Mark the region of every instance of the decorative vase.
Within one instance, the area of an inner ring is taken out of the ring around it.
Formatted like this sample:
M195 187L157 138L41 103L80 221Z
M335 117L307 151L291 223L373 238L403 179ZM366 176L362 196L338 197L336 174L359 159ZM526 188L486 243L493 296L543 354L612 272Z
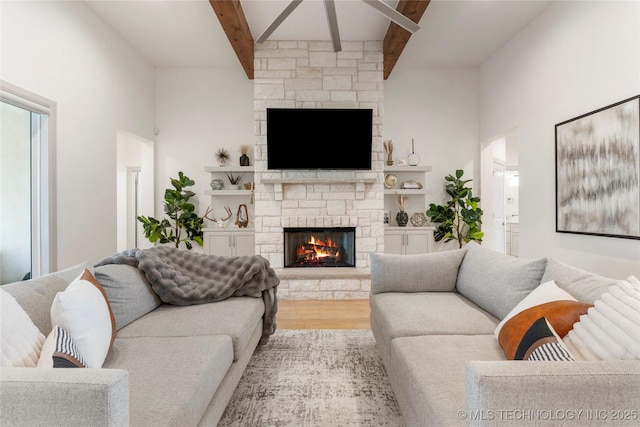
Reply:
M408 214L404 211L399 211L396 216L396 221L398 226L402 227L406 226L409 220Z
M224 186L224 182L220 179L213 179L210 183L212 190L222 190Z
M420 157L419 155L415 153L414 142L413 137L412 139L412 153L408 156L407 161L409 166L417 166L420 162Z
M392 166L394 162L393 161L393 153L391 152L389 152L387 156L387 159L386 163L388 166Z
M249 157L245 154L242 154L239 160L240 166L250 166L250 161Z

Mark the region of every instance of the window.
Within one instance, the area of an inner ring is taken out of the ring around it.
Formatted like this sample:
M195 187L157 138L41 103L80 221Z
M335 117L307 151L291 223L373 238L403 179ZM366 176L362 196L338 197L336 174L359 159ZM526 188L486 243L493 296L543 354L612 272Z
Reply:
M55 183L53 158L55 137L55 103L5 82L0 82L0 285L45 274L55 268L55 241L53 207Z

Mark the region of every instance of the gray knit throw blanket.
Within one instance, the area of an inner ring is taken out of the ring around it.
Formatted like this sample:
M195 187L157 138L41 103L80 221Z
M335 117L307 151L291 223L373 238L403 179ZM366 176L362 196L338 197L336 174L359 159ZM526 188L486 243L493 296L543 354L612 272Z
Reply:
M181 250L168 246L159 246L149 249L130 249L100 260L95 266L110 264L123 264L135 266L143 273L153 289L163 302L176 305L192 305L219 301L232 297L247 296L262 297L265 305L265 312L263 318L263 331L261 343L265 344L276 329L275 317L277 310L277 302L276 291L280 281L266 259L260 255L227 257L210 255Z

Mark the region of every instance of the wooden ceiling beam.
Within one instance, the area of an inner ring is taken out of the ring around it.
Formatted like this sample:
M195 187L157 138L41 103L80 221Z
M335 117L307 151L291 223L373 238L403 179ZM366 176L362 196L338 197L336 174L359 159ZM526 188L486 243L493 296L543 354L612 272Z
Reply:
M383 78L386 80L391 73L410 37L411 33L393 22L390 22L387 32L383 41ZM420 20L431 0L400 0L396 10L417 24Z
M249 79L254 79L254 40L239 0L209 0L209 1L225 32L246 74Z

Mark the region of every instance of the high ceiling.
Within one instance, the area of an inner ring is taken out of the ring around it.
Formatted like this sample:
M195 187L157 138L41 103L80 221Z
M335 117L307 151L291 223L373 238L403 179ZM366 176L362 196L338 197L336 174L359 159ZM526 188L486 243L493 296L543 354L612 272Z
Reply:
M209 1L205 0L87 0L87 5L156 67L238 67L240 63ZM419 23L420 29L411 36L395 67L477 67L547 7L552 1L532 0L495 1L491 0L431 0ZM341 41L383 40L389 26L389 20L361 0L335 0L335 9ZM303 0L271 35L268 40L331 40L323 0ZM257 39L289 4L291 0L239 0L253 39ZM395 9L399 0L391 0L384 2Z

